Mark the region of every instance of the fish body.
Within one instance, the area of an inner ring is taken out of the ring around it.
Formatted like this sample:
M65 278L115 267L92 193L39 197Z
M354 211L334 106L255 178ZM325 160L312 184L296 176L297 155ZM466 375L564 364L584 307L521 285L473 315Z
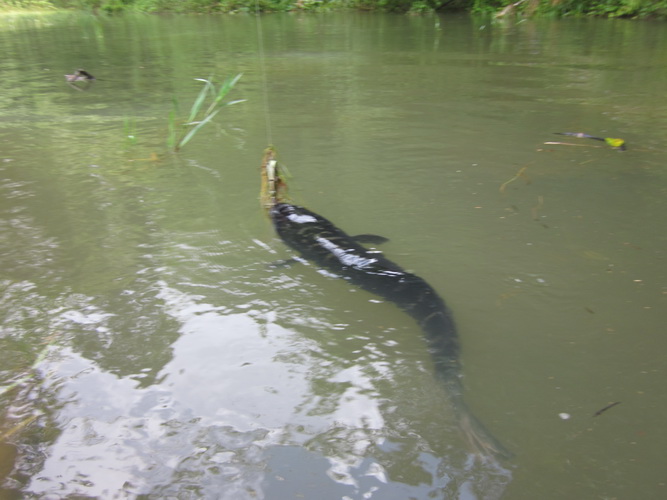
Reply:
M262 176L265 182L269 179L275 179L275 186L262 185L262 200L277 233L283 242L300 254L305 259L363 289L395 304L416 320L424 334L428 349L434 362L436 375L443 385L464 436L475 453L484 458L509 458L511 455L471 412L463 399L463 387L461 377L460 348L456 327L451 313L438 293L422 278L405 270L379 253L369 250L360 243L359 239L349 235L322 216L306 208L287 202L286 185L281 174L267 173L263 167ZM265 159L263 166L277 167L271 152L270 160Z
M277 233L284 242L306 259L359 287L394 303L418 321L425 334L436 363L438 375L460 394L460 377L459 344L454 321L444 302L434 289L422 278L406 271L380 253L372 252L359 243L357 239L344 232L327 219L303 207L287 203L279 203L270 209L269 214Z

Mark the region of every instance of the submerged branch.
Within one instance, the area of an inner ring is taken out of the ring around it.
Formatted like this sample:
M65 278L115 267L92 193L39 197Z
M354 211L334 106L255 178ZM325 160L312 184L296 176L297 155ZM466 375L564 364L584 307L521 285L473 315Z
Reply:
M525 173L526 169L527 171L528 166L525 166L520 169L519 170L516 175L507 181L501 184L499 191L504 194L507 185L516 180L520 178L524 178L526 184L530 184L530 180Z

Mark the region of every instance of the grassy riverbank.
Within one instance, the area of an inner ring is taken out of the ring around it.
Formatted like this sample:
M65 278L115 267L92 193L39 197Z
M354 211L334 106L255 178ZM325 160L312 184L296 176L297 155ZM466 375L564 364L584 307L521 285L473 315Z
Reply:
M0 11L17 10L51 10L60 9L91 10L112 13L127 11L136 11L152 13L166 12L183 13L253 13L259 10L263 12L308 11L319 11L347 9L407 13L423 13L447 11L467 11L477 13L492 13L500 17L519 15L526 16L591 16L641 18L667 18L667 0L0 0Z

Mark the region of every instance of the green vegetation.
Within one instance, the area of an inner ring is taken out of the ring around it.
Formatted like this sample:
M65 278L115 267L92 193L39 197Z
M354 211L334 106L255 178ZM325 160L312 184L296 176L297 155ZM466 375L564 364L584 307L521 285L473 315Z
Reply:
M495 11L496 13L508 15L518 13L529 16L536 15L574 16L587 15L609 17L618 17L639 18L654 17L663 18L667 17L667 0L521 0L517 1L509 0L475 0L475 10L482 11Z
M191 107L188 117L182 125L177 125L176 118L179 113L178 101L174 98L172 110L169 114L168 131L168 148L178 151L190 141L201 128L212 120L223 107L243 102L244 100L225 101L224 99L234 87L242 75L238 74L229 78L221 84L218 90L212 82L212 78L206 79L197 78L196 80L205 83ZM207 97L211 100L210 104L203 110Z
M315 11L342 9L407 13L427 13L445 11L467 11L475 13L493 13L500 17L519 15L579 16L584 15L611 17L644 18L667 18L667 0L399 0L0 0L0 10L42 10L65 9L88 10L112 14L129 10L150 13L166 12L183 13L253 13L258 12Z
M30 10L34 11L51 10L57 9L53 1L47 0L0 0L0 12L5 11L11 11Z

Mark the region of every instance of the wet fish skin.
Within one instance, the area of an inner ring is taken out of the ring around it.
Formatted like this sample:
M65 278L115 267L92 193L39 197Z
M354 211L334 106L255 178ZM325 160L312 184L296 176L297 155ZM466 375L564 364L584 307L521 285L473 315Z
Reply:
M279 201L268 210L277 233L285 243L306 259L359 287L394 303L417 321L425 335L429 351L433 359L437 378L443 383L464 435L473 450L482 457L499 458L508 458L512 456L469 410L463 398L463 387L461 379L460 346L455 324L450 311L436 291L422 278L406 271L380 254L370 251L327 219L303 207Z

